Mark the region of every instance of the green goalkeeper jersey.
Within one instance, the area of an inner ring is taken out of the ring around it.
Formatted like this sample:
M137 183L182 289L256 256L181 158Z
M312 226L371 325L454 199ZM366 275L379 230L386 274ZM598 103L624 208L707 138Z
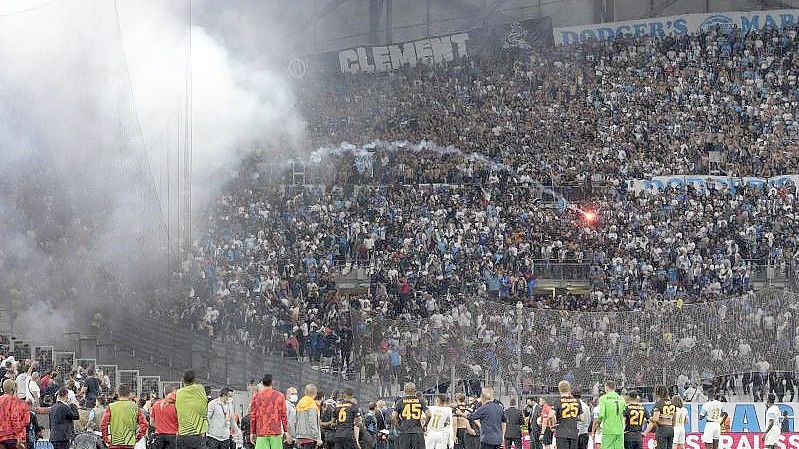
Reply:
M624 411L626 407L625 401L615 391L607 393L600 397L599 404L599 412L598 417L602 423L602 431L603 435L623 435L625 426L624 423Z

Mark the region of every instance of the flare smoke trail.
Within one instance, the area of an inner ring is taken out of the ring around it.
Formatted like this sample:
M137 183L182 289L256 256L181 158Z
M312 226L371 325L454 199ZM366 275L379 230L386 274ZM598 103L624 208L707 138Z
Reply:
M309 162L316 164L322 163L325 158L331 155L338 156L348 153L357 156L379 149L389 152L403 151L416 153L425 151L434 153L440 156L453 155L460 155L473 162L480 162L490 167L494 170L506 172L519 179L519 182L527 183L561 201L565 204L567 208L578 213L584 217L588 214L594 214L593 220L596 215L592 212L587 212L568 202L564 196L526 175L519 173L515 168L503 163L495 161L477 152L466 153L452 145L442 146L430 142L424 141L417 143L413 143L406 141L390 141L376 140L360 146L345 142L336 147L322 147L315 150L308 157Z

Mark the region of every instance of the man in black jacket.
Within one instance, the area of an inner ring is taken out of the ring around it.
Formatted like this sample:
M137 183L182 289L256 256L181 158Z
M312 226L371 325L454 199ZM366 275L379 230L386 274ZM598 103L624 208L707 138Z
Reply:
M522 449L522 437L521 426L523 425L524 421L523 413L516 407L517 398L510 398L509 406L505 411L505 415L507 424L505 434L504 449Z
M50 441L53 445L54 449L67 449L70 445L75 435L73 422L80 418L77 403L69 403L68 390L62 387L58 392L57 397L57 402L51 407L49 412L50 430Z
M528 406L526 411L528 422L529 435L540 435L541 429L538 423L538 419L541 415L542 410L542 406L540 398L528 398ZM531 449L539 449L542 447L540 438L530 438L530 445Z

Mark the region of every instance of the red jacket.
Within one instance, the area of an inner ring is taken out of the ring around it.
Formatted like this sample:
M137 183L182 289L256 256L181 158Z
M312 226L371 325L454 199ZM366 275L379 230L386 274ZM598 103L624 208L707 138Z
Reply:
M26 403L12 395L7 394L0 396L0 442L5 441L15 440L20 443L24 443L26 439L26 428L30 421L30 412Z
M265 388L255 394L250 405L250 414L251 428L250 433L256 435L256 437L269 436L281 436L283 429L288 429L286 406L285 398L283 394L271 388Z
M151 409L150 414L152 424L155 429L155 434L170 435L177 435L178 427L177 413L175 403L175 393L171 393L167 398L156 401Z

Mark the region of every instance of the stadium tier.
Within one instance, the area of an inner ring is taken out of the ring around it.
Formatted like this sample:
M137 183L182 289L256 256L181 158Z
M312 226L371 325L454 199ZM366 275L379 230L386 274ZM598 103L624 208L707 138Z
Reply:
M585 384L613 374L629 385L650 385L683 375L694 379L750 370L758 363L793 371L799 346L793 297L799 218L795 215L797 143L796 33L794 29L751 31L712 29L693 36L632 38L540 49L489 60L471 60L445 67L420 66L391 73L338 77L309 85L300 98L317 151L302 159L277 161L265 154L254 153L208 213L210 230L197 241L189 292L181 304L159 303L152 316L191 323L222 339L311 359L346 372L396 379L404 375L449 379L454 364L460 374L477 371L519 382L553 384L567 374Z

